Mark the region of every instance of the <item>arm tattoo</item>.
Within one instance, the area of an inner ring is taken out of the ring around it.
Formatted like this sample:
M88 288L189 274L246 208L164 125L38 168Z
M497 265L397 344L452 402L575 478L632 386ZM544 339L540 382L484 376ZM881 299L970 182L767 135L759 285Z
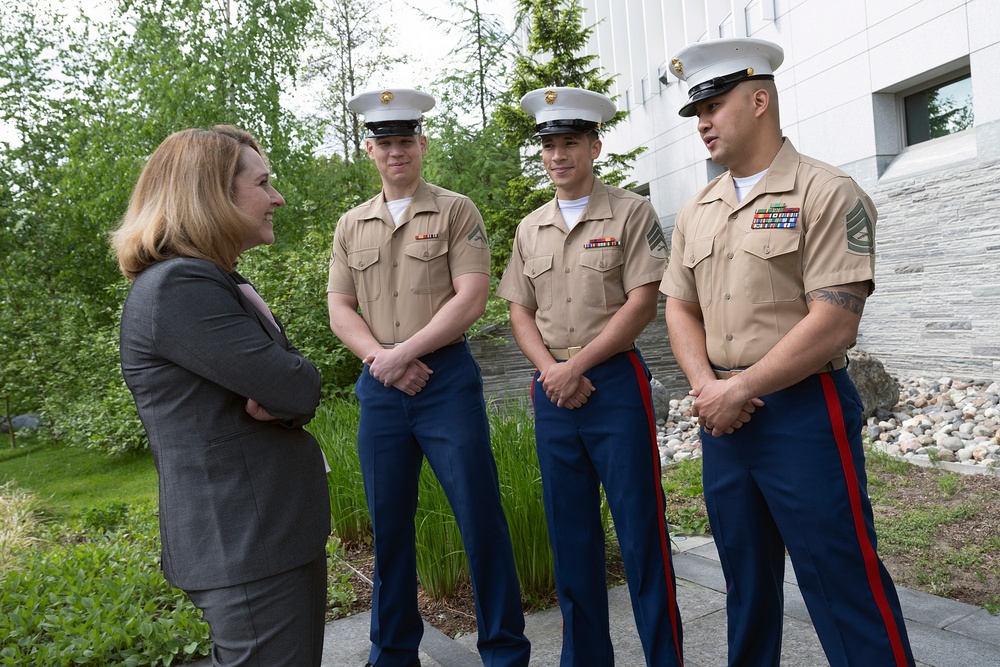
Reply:
M860 295L849 286L837 286L828 288L815 290L806 294L806 302L817 301L823 301L842 308L860 317L864 309L866 298Z

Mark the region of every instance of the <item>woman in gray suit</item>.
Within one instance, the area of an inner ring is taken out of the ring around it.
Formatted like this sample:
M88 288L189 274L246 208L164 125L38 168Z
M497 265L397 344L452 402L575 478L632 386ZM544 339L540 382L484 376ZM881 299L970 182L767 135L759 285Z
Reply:
M330 528L329 498L321 449L303 426L311 419L320 399L320 372L286 340L282 327L253 288L234 268L241 252L274 241L272 214L285 201L270 183L267 158L251 134L231 126L217 126L210 130L185 130L169 136L151 156L136 184L127 213L112 238L120 269L133 282L123 308L120 335L121 366L149 440L159 478L159 510L163 574L169 583L185 591L207 620L213 639L213 665L319 666L321 660L327 588L325 547Z

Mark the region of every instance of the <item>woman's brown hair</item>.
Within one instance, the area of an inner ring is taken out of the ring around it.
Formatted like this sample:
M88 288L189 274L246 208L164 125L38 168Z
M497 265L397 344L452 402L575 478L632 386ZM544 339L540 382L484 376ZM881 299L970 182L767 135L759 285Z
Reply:
M121 271L131 280L151 264L174 257L191 257L209 260L229 271L234 268L245 237L255 223L247 218L234 204L234 181L240 169L240 154L246 147L258 153L267 165L267 158L251 133L229 125L216 125L211 130L189 129L170 134L156 149L144 167L133 191L128 209L111 239Z

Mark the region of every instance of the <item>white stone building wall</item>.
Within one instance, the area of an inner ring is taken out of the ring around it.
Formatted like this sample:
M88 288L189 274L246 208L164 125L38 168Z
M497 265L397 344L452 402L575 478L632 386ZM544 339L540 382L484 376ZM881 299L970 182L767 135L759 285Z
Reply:
M877 228L877 290L869 302L858 344L884 360L891 372L934 376L940 374L1000 379L1000 29L1000 0L582 0L587 25L596 25L589 47L606 71L618 75L612 93L631 116L604 137L605 149L618 152L642 145L648 148L635 165L633 180L648 194L668 233L679 206L718 173L697 135L696 121L676 115L687 96L687 86L666 71L671 55L689 43L721 37L753 36L779 43L786 59L776 74L783 130L802 153L838 166L852 174L871 194L880 212ZM975 120L973 129L908 147L904 146L902 97L962 73L971 75Z

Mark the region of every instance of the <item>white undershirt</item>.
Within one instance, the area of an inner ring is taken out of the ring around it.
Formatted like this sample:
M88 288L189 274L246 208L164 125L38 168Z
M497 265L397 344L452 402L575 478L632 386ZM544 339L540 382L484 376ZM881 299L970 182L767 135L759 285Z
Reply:
M398 226L401 217L403 213L412 201L412 197L399 199L385 202L389 210L395 225Z
M567 200L557 199L559 209L565 223L570 231L574 228L581 216L589 201L589 195L575 200Z
M763 177L767 172L767 168L765 170L751 176L739 178L733 177L737 198L737 200L741 202L744 197Z

